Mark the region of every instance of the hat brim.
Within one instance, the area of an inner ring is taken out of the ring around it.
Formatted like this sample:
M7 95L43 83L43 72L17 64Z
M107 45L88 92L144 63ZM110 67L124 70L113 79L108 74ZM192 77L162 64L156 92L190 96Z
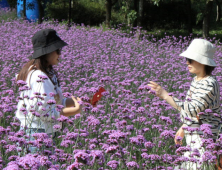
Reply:
M33 59L35 59L43 55L48 54L54 51L56 51L56 50L65 46L68 45L67 43L61 40L60 40L58 41L57 41L54 43L46 47L41 48L34 50L34 52L32 58Z
M178 56L180 56L188 58L198 62L202 64L215 67L217 66L214 60L210 58L204 56L200 54L193 52L191 54L191 52L187 50L188 51L185 51Z

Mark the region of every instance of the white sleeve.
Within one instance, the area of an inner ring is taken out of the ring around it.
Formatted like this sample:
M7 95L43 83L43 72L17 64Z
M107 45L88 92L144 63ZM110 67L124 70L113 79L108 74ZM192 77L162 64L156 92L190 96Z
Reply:
M41 120L46 121L50 121L54 120L53 117L56 119L59 117L60 117L60 112L56 110L56 104L48 104L49 100L54 101L55 101L53 95L52 97L48 94L51 92L55 93L54 86L51 81L47 76L47 75L42 72L38 70L37 70L32 74L30 84L31 84L32 92L33 94L30 96L38 96L33 93L38 92L40 97L41 98L38 98L34 97L33 100L32 104L35 108L35 109L41 116L40 115ZM49 79L43 80L45 82L37 82L37 80L40 80L39 75L45 76ZM45 115L47 114L48 116ZM39 102L41 103L38 103Z
M68 98L63 98L62 103L62 104L64 107L65 109L66 105L66 99Z

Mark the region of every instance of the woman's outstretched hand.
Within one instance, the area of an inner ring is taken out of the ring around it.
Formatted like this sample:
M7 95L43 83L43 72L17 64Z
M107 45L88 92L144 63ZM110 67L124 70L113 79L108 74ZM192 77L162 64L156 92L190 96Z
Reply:
M150 89L153 91L155 91L156 96L160 98L165 100L169 95L168 96L168 92L155 82L151 81L150 80L150 84L147 85L152 88Z
M82 101L78 96L77 99L73 96L70 97L72 98L74 102L74 106L80 109L82 109L82 107L78 102L78 101Z

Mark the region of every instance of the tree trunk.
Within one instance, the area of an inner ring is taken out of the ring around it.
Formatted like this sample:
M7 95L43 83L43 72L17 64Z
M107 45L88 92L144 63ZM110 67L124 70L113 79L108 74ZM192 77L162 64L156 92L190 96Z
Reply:
M71 0L69 0L69 14L68 23L68 27L71 27Z
M27 17L26 14L26 0L23 0L23 18L25 21Z
M138 16L137 25L141 27L143 23L143 14L144 4L144 0L139 0L139 5Z
M106 0L106 26L109 27L110 27L111 14L112 2L111 0Z
M191 10L191 0L187 0L187 15L188 19L187 28L189 34L193 33L192 32L192 23Z
M39 16L38 20L38 24L40 24L44 21L42 19L44 15L44 10L42 4L42 0L37 0L38 4Z
M137 13L137 17L138 15L138 2L137 4L138 0L134 0L134 9ZM133 27L136 27L137 25L137 18L136 18L133 24Z
M209 37L209 33L210 19L210 15L213 5L213 0L209 0L209 1L207 0L206 7L203 19L203 37L205 38Z
M219 0L216 0L217 10L217 15L216 22L220 22L221 16L221 8Z

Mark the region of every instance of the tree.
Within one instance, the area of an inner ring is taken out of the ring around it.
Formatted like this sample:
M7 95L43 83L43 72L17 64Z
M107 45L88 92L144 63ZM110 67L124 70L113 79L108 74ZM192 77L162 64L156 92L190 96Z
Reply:
M27 18L26 11L26 0L23 0L23 19L25 20Z
M220 22L221 16L221 6L219 5L221 5L219 0L214 0L216 1L217 11L217 15L216 22Z
M69 0L69 9L68 22L68 27L71 27L71 0Z
M42 23L42 19L44 15L44 9L42 4L42 0L37 0L39 13L38 24L41 24Z
M137 25L140 26L142 26L142 24L144 13L144 0L139 0L139 4L138 15Z
M212 10L213 4L213 0L207 0L206 2L206 6L205 11L203 15L203 27L202 36L205 38L209 37L209 33L210 21L210 15Z
M113 0L115 1L110 0L106 0L105 7L106 5L106 26L109 27L110 27L111 14L112 6L119 0Z
M186 1L187 5L187 19L188 17L187 27L188 33L191 34L192 32L192 23L191 8L191 0L186 0L187 2Z
M134 1L134 9L138 15L138 3L137 2L139 1L135 0ZM137 18L136 18L133 24L134 27L138 26L137 25Z

